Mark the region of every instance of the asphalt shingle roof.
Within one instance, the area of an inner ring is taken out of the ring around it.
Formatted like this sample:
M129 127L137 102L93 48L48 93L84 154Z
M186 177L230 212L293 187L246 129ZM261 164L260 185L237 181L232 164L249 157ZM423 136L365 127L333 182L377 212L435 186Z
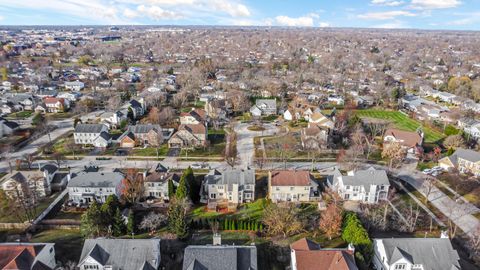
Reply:
M89 172L87 173L81 173L71 179L68 184L69 187L117 187L124 178L123 174L116 172Z
M459 256L456 250L454 250L449 239L447 238L393 238L391 239L375 239L375 241L382 241L385 248L387 258L389 263L392 264L397 261L402 257L410 261L414 264L421 264L424 270L443 270L460 269Z
M183 270L201 270L257 270L257 251L255 246L188 246L185 251L183 266Z

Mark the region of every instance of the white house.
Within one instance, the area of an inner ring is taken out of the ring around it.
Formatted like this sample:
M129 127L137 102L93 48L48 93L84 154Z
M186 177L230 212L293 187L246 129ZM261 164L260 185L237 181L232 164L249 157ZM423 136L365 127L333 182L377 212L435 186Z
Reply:
M294 119L294 115L292 114L291 110L288 109L284 111L283 116L284 120L291 121Z
M262 116L274 115L278 113L277 112L276 99L256 99L256 104L251 107L250 111L252 115L257 117Z
M118 110L119 111L111 112L105 112L100 115L100 122L107 125L111 128L118 128L121 124L121 122L127 119L127 116L122 111Z
M149 199L159 199L162 201L170 201L168 186L170 180L174 186L178 186L178 183L180 179L180 175L176 173L171 172L160 164L154 170L147 172L144 176L144 192L145 196Z
M103 148L108 146L111 142L111 138L108 132L107 126L102 124L77 124L74 131L74 140L76 144L88 145L92 145L96 147L100 147Z
M66 82L65 83L65 87L66 89L71 91L75 91L77 92L82 90L85 86L86 85L82 82L77 80L78 81Z
M86 239L84 243L78 266L78 269L83 270L113 270L115 269L148 270L159 269L161 257L160 248L161 239L114 239L98 238L96 239Z
M224 203L226 207L229 204L235 207L239 204L253 201L255 197L255 170L251 169L241 170L228 170L221 172L213 169L209 174L205 176L201 189L201 198L203 202L207 202L209 204L209 208L216 209Z
M285 170L283 171L273 171L269 172L268 181L268 195L272 202L306 202L320 199L320 194L318 190L318 185L308 171L291 171Z
M329 187L340 195L341 198L345 200L359 201L367 203L378 203L379 201L387 199L390 185L386 171L382 170L376 170L372 167L366 170L351 171L346 175L342 175L338 169L335 169L334 173L328 177L327 182Z
M374 248L373 264L377 270L454 270L461 269L460 258L456 250L454 250L448 237L443 232L441 238L396 238L374 239Z
M125 178L124 175L118 172L83 172L71 178L71 179L68 183L68 188L69 200L76 205L87 205L94 201L104 203L109 195L114 195L118 197L121 195L122 181Z

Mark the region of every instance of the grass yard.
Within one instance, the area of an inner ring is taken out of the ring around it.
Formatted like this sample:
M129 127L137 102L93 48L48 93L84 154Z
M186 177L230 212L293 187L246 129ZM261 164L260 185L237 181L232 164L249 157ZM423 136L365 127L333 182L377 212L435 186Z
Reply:
M55 248L56 258L61 260L63 264L69 261L77 261L80 257L83 245L84 240L79 230L67 230L54 229L42 231L32 237L31 242L42 243L44 242L55 243Z
M40 215L55 199L60 193L54 193L48 197L41 199L35 209L36 216ZM0 213L0 222L3 223L20 223L24 221L19 219L16 215L11 212L7 212L5 213ZM23 213L22 215L22 219L25 218Z
M266 199L259 199L253 202L244 204L239 207L236 212L232 213L227 213L209 212L205 210L207 206L200 206L194 209L190 214L190 218L194 219L205 218L210 218L219 217L223 218L236 219L240 220L241 219L245 220L246 219L257 220L261 219L266 202Z
M33 111L22 111L18 112L15 112L10 114L6 116L6 118L11 119L24 119L30 117L33 113Z
M354 113L359 117L362 118L372 118L385 120L390 121L394 124L395 128L407 131L415 131L422 125L417 121L412 119L398 111L392 111L370 110L358 110ZM436 142L446 137L442 133L423 126L425 134L425 142L430 143Z
M152 156L156 157L157 155L157 148L155 147L149 147L145 148L135 148L131 150L131 155L136 156ZM168 152L169 149L167 144L164 144L160 146L159 151L159 156L165 156Z

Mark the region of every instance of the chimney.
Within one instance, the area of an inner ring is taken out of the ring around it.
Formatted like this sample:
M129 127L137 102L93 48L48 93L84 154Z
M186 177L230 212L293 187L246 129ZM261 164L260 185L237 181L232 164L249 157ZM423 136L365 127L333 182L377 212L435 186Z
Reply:
M352 252L353 254L355 252L355 248L353 244L351 243L349 243L347 250Z
M221 235L217 233L216 232L213 236L213 245L216 246L220 246L221 244Z

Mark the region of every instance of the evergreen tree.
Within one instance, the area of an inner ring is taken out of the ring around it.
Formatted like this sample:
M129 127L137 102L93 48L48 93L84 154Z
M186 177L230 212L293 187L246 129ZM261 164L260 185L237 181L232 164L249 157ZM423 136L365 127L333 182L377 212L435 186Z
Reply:
M169 179L168 182L168 195L170 200L175 196L174 185L172 179Z
M244 230L244 221L242 220L240 220L238 224L238 229L240 230Z
M128 234L130 234L131 235L135 233L135 227L136 229L135 222L135 218L134 214L132 210L130 210L130 212L128 216L127 229Z
M191 167L188 167L184 172L182 176L186 177L185 178L188 189L189 196L193 203L194 202L198 202L199 200L199 187L197 187L197 184L196 184L194 175L193 170Z
M188 236L188 226L186 220L186 212L185 201L179 201L177 198L170 202L168 213L168 229L170 232L175 234L178 238L183 239Z
M247 230L250 231L251 229L251 224L250 220L247 224Z
M259 227L260 232L263 232L263 223L261 223L260 222Z
M178 200L182 200L186 198L187 197L188 189L185 174L183 174L180 179L179 184L176 191L176 197Z
M117 237L125 234L126 228L124 221L119 208L117 207L113 218L113 222L112 229L113 235Z
M85 213L81 216L81 230L82 234L86 237L97 237L102 235L105 231L104 222L102 213L100 209L100 205L95 201L93 202Z
M116 213L116 210L119 208L120 204L117 197L116 196L112 194L107 197L105 203L101 205L100 209L103 215L104 219L103 220L106 228L113 224L113 220Z
M229 228L229 226L228 219L225 219L224 221L223 230L228 230Z
M254 226L253 231L257 232L258 230L258 222L254 222Z

